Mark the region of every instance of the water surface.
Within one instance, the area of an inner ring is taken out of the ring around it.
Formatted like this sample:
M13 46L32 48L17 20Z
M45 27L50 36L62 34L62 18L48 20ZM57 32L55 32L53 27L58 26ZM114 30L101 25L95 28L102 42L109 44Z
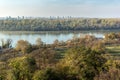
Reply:
M0 41L2 39L6 40L7 39L12 39L12 43L13 47L15 46L18 40L26 40L33 44L35 44L35 42L37 38L41 38L42 41L47 44L51 44L57 39L60 41L66 41L73 38L73 36L80 37L82 37L86 35L93 35L98 38L103 38L105 33L109 33L109 31L74 31L76 32L71 31L67 31L59 32L60 31L55 32L57 31L53 32L54 31L50 32L45 31L47 32L10 32L6 31L8 32L0 32ZM117 31L113 31L111 32L115 32Z

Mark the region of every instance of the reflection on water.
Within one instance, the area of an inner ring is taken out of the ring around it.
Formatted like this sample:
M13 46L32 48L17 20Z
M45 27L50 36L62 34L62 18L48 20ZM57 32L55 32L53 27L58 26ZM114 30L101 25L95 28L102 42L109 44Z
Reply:
M17 41L23 39L21 40L26 40L33 44L35 44L35 42L37 38L41 38L42 41L47 44L50 44L54 42L54 40L58 39L60 41L67 41L68 39L72 39L74 35L75 36L80 37L87 35L94 35L94 36L99 38L103 38L105 33L107 33L110 31L80 31L72 32L68 31L62 32L56 31L58 32L0 32L0 41L2 39L6 40L7 39L12 39L13 41L12 45L15 46L15 43L16 45ZM115 32L117 31L112 31Z

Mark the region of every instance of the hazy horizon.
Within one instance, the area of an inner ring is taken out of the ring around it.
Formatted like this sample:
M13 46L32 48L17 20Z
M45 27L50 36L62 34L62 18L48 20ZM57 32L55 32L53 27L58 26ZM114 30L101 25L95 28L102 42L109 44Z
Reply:
M105 1L101 0L102 1L94 0L0 0L0 17L5 17L10 16L15 17L19 16L34 17L41 17L60 16L60 17L65 16L79 17L98 18L120 18L120 1L118 0L103 0Z

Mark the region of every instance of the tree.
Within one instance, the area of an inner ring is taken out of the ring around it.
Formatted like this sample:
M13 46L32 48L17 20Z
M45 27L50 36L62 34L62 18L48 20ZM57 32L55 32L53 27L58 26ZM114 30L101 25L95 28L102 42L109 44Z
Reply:
M6 41L2 39L1 42L2 44L2 48L11 48L12 46L12 40L11 39L7 39Z
M0 80L5 80L4 77L5 76L0 75Z
M93 79L96 80L120 80L120 69L112 68L111 69L110 68L108 72L102 72L97 76Z
M54 66L54 64L55 64L57 60L56 61L56 56L55 51L52 50L48 48L41 48L43 49L39 49L32 52L31 53L30 55L34 57L35 58L38 65L38 68L41 69L45 69L49 66Z
M41 38L37 38L36 43L36 45L40 47L41 46L43 46L43 42L42 42Z
M53 46L54 48L58 46L59 45L59 41L57 39L53 42Z
M11 59L9 62L9 66L11 70L8 72L7 80L31 80L32 76L32 75L34 72L36 68L36 63L34 58L30 57L19 57L17 58Z
M69 71L75 74L77 74L76 78L78 75L79 79L80 80L94 80L92 79L96 76L94 75L98 75L100 71L102 71L104 69L103 66L105 64L106 60L103 56L102 58L102 54L101 56L102 53L96 51L89 48L85 48L84 46L82 47L70 49L66 54L65 57L59 64L61 67L68 67Z
M8 48L12 47L12 40L11 39L7 39L6 44L6 45Z
M16 45L15 49L19 51L22 51L22 53L28 53L32 51L32 47L30 43L28 41L20 40L19 40Z
M109 34L105 34L105 39L108 40L114 40L118 37L117 36L115 33L111 33Z
M6 31L29 31L27 30L32 31L63 31L67 30L65 31L72 30L101 30L99 29L106 30L119 29L120 27L120 19L103 19L91 18L93 19L85 18L72 18L66 17L68 18L63 17L65 18L49 18L51 19L47 18L36 18L32 19L34 18L29 19L23 18L19 19L17 18L12 19L14 18L8 18L0 20L0 30L4 31L8 30Z
M50 68L48 68L44 70L40 70L35 73L33 77L33 80L61 80L60 76L59 76L55 70Z

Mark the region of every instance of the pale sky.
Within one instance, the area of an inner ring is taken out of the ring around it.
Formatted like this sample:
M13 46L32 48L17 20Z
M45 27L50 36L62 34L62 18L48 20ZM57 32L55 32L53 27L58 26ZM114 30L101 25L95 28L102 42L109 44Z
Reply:
M102 17L102 18L106 17L110 18L113 17L117 18L120 17L120 0L0 0L0 17L12 16L13 17L22 16L26 16L41 17L58 16L65 16L82 17Z

